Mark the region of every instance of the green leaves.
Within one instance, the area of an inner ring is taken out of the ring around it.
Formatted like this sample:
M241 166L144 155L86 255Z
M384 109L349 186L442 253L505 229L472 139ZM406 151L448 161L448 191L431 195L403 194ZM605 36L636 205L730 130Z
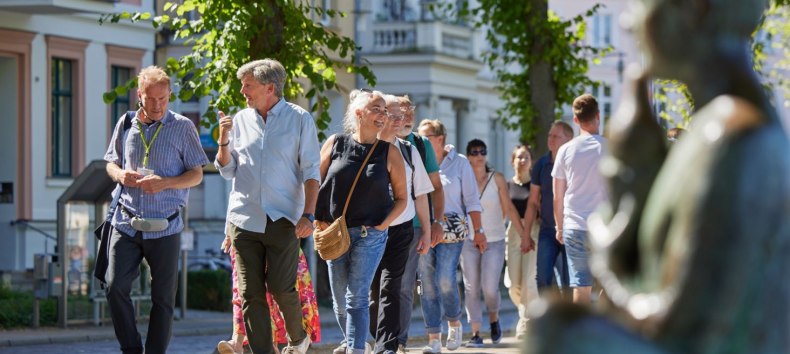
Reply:
M287 75L284 93L288 100L303 96L310 100L318 129L326 129L331 121L328 113L330 103L324 92L336 89L337 72L357 73L371 86L375 86L375 77L365 63L356 64L356 44L352 39L339 36L314 22L312 18L323 18L323 9L308 5L312 2L269 0L184 0L165 2L162 15L153 17L144 13L123 13L102 15L99 23L126 21L151 21L153 27L164 30L162 35L171 36L171 40L182 40L190 49L189 53L179 58L168 57L165 63L160 63L171 76L175 77L173 91L182 101L202 97L209 97L208 111L203 114L203 125L216 122L217 109L229 113L246 106L235 71L243 64L255 59L274 58L280 61L286 69ZM106 103L112 102L118 94L115 89L102 95ZM346 16L342 12L331 10L325 12L330 18ZM323 139L324 133L318 135Z

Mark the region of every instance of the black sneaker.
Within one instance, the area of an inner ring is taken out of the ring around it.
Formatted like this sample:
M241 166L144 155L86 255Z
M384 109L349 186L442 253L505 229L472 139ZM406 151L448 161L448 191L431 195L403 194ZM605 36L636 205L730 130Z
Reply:
M479 335L478 333L474 333L473 337L471 337L469 341L465 344L465 347L470 348L479 348L483 347L483 340Z
M499 344L501 340L502 336L502 332L501 327L499 323L499 321L497 321L490 324L491 328L491 338L493 343L495 344Z

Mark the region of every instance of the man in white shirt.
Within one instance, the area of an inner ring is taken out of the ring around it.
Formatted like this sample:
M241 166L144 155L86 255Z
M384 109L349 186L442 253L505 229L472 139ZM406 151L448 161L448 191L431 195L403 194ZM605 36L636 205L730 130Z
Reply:
M395 145L401 153L404 162L409 196L406 209L389 227L388 238L384 254L377 270L371 287L370 308L370 331L376 342L375 352L394 353L398 350L398 336L401 331L400 315L401 307L400 296L402 281L414 234L413 220L415 216L425 225L430 225L430 216L427 195L434 190L418 150L408 142L395 136L403 127L406 112L402 109L399 98L392 95L385 95L388 114L388 119L383 130L379 134L379 139ZM425 254L431 246L431 228L423 228L416 246L416 253Z
M234 248L240 293L243 299L243 311L246 331L253 353L273 353L270 315L266 298L267 291L272 295L282 312L289 341L285 352L305 353L311 342L302 325L301 304L295 287L299 248L299 238L309 237L313 231L314 211L320 182L319 159L319 144L314 120L307 111L283 99L283 88L286 76L284 67L277 60L265 59L244 64L237 72L248 107L230 118L220 112L219 148L215 164L223 178L233 180L228 209L228 229Z
M552 171L554 199L554 216L556 224L556 239L565 245L570 279L574 302L589 303L593 279L590 271L589 260L589 249L587 237L587 218L601 203L607 200L605 180L599 171L599 163L606 150L606 139L599 135L600 115L596 99L587 93L576 98L573 103L574 121L580 128L580 135L559 148Z

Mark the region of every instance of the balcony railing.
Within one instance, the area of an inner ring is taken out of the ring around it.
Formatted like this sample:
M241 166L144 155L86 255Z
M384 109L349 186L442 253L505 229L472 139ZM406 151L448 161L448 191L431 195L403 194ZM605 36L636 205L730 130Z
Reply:
M398 53L410 52L417 53L440 53L464 59L472 59L477 57L478 51L473 28L464 26L444 23L437 21L429 22L373 22L371 31L361 31L359 41L362 46L362 51L373 54Z

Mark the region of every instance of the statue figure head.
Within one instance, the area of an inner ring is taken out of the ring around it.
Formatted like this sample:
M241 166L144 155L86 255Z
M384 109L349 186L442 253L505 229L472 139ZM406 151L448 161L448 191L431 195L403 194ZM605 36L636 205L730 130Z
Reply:
M729 52L734 46L746 48L750 37L768 4L768 0L638 0L632 2L632 18L634 29L646 55L646 71L652 76L684 80L693 76L695 72L708 67L700 64L721 59L722 54Z

